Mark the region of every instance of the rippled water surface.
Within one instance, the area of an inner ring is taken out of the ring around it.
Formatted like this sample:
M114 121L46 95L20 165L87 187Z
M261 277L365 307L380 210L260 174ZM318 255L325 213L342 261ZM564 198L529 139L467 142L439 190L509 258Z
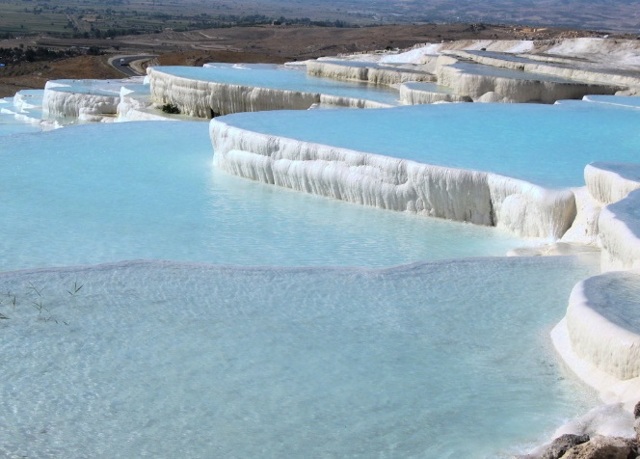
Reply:
M417 457L424 458L499 457L541 440L565 420L586 410L594 401L559 364L549 344L548 328L562 317L571 286L593 271L569 258L512 258L440 262L379 271L350 269L232 268L162 263L128 263L90 268L0 274L0 312L10 319L0 320L0 411L0 455L14 457Z

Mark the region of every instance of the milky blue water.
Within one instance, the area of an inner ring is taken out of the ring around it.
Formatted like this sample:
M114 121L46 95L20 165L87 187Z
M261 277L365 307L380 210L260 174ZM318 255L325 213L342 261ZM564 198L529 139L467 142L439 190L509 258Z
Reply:
M638 162L640 158L640 110L603 104L577 102L569 104L549 105L523 104L463 104L427 105L363 111L317 112L301 112L283 111L268 115L262 113L230 115L222 119L228 123L245 129L313 142L332 145L438 165L495 172L550 187L584 186L583 172L585 165L593 161Z
M562 422L587 410L596 400L559 365L549 343L548 330L564 313L570 289L576 281L595 271L568 258L514 258L466 260L417 265L381 271L349 269L241 268L153 263L119 264L86 268L0 274L0 312L10 319L0 320L0 412L0 456L21 457L197 458L204 457L376 457L443 459L507 457L545 439Z
M353 82L331 80L331 79L308 76L305 67L294 68L265 64L222 64L216 63L201 67L163 66L155 69L164 73L190 79L273 89L297 91L363 99L394 105L398 104L398 92L392 88Z
M140 122L77 126L40 134L4 137L0 154L0 214L0 270L47 266L60 266L142 258L250 265L324 265L387 266L416 261L470 256L501 255L524 243L517 238L494 229L366 208L337 201L310 196L230 176L212 168L212 150L206 122Z
M444 261L372 271L406 262L501 254L523 242L492 229L367 208L272 187L226 175L213 169L207 122L148 122L67 127L53 132L5 134L0 145L0 272L0 354L0 457L416 457L427 458L504 457L546 440L559 425L596 404L595 397L562 368L549 344L548 331L563 315L572 285L597 271L597 263L568 258L487 258ZM81 265L92 267L11 271L20 268ZM190 262L119 262L138 258ZM322 268L328 266L360 266L368 268Z

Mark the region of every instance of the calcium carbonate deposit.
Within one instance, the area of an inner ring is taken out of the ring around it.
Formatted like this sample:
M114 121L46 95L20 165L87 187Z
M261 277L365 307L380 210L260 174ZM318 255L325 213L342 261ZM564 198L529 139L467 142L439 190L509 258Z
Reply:
M259 457L263 456L462 457L545 457L544 443L564 433L634 437L632 408L640 398L640 212L640 101L640 41L599 39L552 41L470 41L418 45L405 51L331 57L285 66L210 63L201 68L151 67L146 77L121 80L58 80L0 101L2 220L0 224L0 326L2 334L0 373L0 455L11 457Z

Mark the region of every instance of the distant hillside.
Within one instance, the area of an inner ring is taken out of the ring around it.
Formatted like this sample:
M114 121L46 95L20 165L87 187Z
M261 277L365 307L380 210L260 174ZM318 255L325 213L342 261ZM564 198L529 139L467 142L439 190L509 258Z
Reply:
M337 15L342 15L342 19L348 22L443 22L447 23L456 22L472 23L479 22L549 26L635 33L640 33L640 0L634 0L429 0L300 0L293 2L289 0L256 0L256 3L267 4L291 15L297 11L311 9L317 15L323 11L326 16L333 18Z
M179 31L273 24L286 25L338 27L417 23L450 23L523 25L538 27L555 27L612 32L640 33L640 0L368 0L54 0L0 0L0 39L43 33L63 38L113 38L124 35L156 33L169 29Z

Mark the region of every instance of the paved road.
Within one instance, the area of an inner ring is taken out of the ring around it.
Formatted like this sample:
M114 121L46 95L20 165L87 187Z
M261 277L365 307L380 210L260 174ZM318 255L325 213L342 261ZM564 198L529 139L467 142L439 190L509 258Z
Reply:
M109 62L115 69L128 76L138 76L143 75L131 67L130 63L134 61L153 59L156 55L130 55L128 56L117 56L113 58L109 59Z

